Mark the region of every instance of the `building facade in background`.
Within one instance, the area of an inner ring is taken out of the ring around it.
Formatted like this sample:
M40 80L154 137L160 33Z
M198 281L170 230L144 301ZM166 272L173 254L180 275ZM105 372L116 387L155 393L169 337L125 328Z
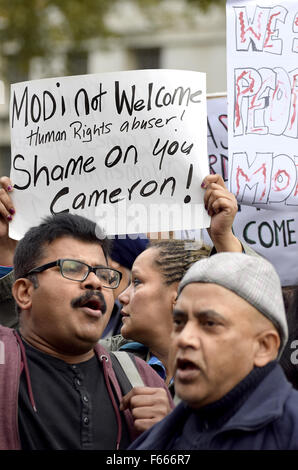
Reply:
M167 0L149 16L144 14L127 0L123 2L107 18L107 22L114 35L104 39L95 38L91 41L86 42L80 52L62 45L60 50L55 51L55 57L51 60L35 59L32 63L29 76L25 77L17 69L12 56L9 73L11 83L22 81L65 75L66 65L68 70L67 74L73 75L122 71L127 70L157 68L190 70L203 72L207 73L207 93L212 94L226 92L226 40L225 9L218 7L212 7L208 13L204 14L196 8L188 6L181 0ZM0 175L8 175L10 171L10 139L8 115L9 101L9 84L1 84L0 93Z

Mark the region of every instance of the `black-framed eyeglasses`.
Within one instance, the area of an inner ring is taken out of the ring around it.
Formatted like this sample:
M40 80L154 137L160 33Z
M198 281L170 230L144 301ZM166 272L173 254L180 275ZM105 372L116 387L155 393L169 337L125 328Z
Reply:
M86 279L91 271L99 278L101 282L103 287L114 289L118 287L120 283L123 274L119 271L108 267L101 266L97 266L93 267L85 263L78 260L70 259L58 259L58 260L48 263L38 267L34 268L27 273L24 277L26 277L31 274L40 273L50 268L55 266L59 266L61 274L64 278L75 281L82 282Z

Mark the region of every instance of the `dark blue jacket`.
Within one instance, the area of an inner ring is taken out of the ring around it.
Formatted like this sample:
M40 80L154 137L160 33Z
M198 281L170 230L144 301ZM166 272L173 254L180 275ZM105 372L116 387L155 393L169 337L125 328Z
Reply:
M298 450L298 391L294 390L286 378L280 366L276 364L272 371L265 377L233 416L219 429L213 435L206 450ZM129 449L170 450L175 450L175 441L194 411L181 402L168 416L144 433L132 443ZM199 450L203 447L198 447L194 436L194 443L193 450Z

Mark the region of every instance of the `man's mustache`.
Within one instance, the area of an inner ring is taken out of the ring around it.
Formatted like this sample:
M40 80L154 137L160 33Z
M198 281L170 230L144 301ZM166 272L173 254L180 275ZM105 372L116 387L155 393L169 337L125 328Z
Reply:
M94 299L95 297L99 299L101 308L100 309L103 315L105 313L107 308L104 296L103 296L102 292L96 290L94 291L89 290L91 291L86 291L86 293L81 296L76 298L71 301L71 305L74 309L75 308L81 307L85 305L90 301L88 300Z

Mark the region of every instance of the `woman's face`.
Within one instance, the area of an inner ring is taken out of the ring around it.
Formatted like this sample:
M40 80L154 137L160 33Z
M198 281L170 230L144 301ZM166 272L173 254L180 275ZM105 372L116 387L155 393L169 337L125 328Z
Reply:
M154 343L165 342L170 335L172 330L172 313L177 293L177 283L167 286L163 276L154 262L159 250L158 248L148 248L137 257L132 268L131 284L120 294L119 299L123 306L122 311L122 317L123 325L121 329L121 333L125 338L134 340L142 343L151 348Z

